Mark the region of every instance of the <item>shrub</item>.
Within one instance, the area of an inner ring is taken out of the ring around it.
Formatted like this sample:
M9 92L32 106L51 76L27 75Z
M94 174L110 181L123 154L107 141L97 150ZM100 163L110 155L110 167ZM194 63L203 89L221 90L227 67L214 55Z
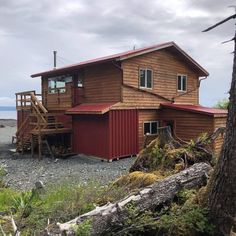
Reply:
M119 224L112 226L114 230L113 229L112 235L120 236L127 235L140 235L175 236L186 236L193 235L191 236L202 235L207 236L214 235L214 229L213 225L209 222L208 213L206 209L199 206L193 200L196 196L196 190L184 190L178 194L174 202L169 206L165 206L159 211L153 211L155 212L148 211L141 213L131 203L127 207L127 215L124 222L119 222Z
M75 227L77 228L74 229L76 233L76 236L89 236L91 235L91 231L92 227L91 222L90 220L85 220L83 223Z
M16 197L18 197L20 193L12 189L8 188L0 188L0 209L1 213L3 211L10 212L12 209L12 205L13 207L14 202L13 198Z

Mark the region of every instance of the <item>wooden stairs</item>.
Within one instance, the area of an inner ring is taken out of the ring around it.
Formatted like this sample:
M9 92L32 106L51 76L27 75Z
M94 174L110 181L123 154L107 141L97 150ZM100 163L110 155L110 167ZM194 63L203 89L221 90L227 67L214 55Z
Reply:
M64 127L63 123L58 120L58 114L48 112L41 102L40 97L41 95L35 93L35 91L26 91L28 92L16 93L16 107L18 114L18 123L16 135L16 150L23 153L27 151L31 150L32 157L34 154L34 150L37 146L39 157L41 159L42 151L42 144L47 144L44 146L48 147L48 152L52 155L51 149L47 140L47 135L53 135L66 133L70 133L72 129Z

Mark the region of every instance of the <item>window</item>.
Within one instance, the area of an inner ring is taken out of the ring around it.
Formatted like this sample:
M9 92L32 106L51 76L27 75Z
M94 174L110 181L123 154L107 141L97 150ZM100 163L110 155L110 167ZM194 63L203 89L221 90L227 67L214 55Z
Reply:
M64 76L60 76L48 78L48 87L49 91L48 92L52 94L55 93L65 93L66 91L66 85L67 83L71 83L72 81L72 76L66 75L62 75Z
M178 75L177 78L178 82L177 80L178 85L177 83L178 89L178 91L187 91L187 76L185 75Z
M77 87L80 88L84 87L83 86L83 81L80 79L78 79Z
M157 121L147 121L149 122L144 122L144 135L148 134L146 133L154 135L158 133L157 131L158 131L159 122Z
M139 84L141 88L152 88L152 79L153 75L152 75L153 73L151 69L140 69L140 73L139 75L140 79Z

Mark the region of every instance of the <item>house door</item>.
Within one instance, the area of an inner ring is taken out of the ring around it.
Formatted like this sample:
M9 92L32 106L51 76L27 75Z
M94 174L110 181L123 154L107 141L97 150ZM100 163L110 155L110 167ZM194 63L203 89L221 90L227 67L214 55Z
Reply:
M171 130L171 134L173 135L174 134L175 122L172 120L165 120L162 122L163 126L169 126Z

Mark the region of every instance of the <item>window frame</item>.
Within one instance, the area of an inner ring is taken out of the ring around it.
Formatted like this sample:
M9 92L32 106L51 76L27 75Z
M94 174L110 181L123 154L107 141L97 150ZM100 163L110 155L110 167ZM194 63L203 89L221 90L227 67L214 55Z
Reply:
M143 124L143 134L145 137L146 133L144 133L145 131L145 124L149 124L149 128L151 132L147 135L157 135L158 133L158 129L160 126L160 122L156 120L157 121L151 120L153 121L144 121ZM151 124L153 123L157 123L157 132L156 133L152 133L151 127L152 129Z
M68 75L63 75L51 77L48 77L47 80L48 94L57 94L56 90L57 92L58 90L60 94L63 94L67 92L66 89L66 84L69 83L73 82L73 75L67 74ZM56 82L61 82L58 80L62 80L65 84L65 86L63 87L56 87ZM50 85L51 82L54 82L55 84L53 89Z
M188 81L187 83L188 79L188 78L187 74L177 74L177 91L180 92L187 92L187 87ZM183 77L187 78L186 79L186 83L185 86L186 90L183 90L183 86L184 88L183 83ZM179 83L179 75L181 78L181 89L179 89L179 85L178 87Z
M153 87L153 76L154 78L153 74L153 70L149 68L141 68L143 67L139 68L139 88L144 89L151 89L152 91ZM151 87L147 87L147 75L148 75L147 71L151 71ZM145 86L141 86L141 77L140 79L141 74L141 70L145 71L144 75L146 76L144 78L145 82Z

